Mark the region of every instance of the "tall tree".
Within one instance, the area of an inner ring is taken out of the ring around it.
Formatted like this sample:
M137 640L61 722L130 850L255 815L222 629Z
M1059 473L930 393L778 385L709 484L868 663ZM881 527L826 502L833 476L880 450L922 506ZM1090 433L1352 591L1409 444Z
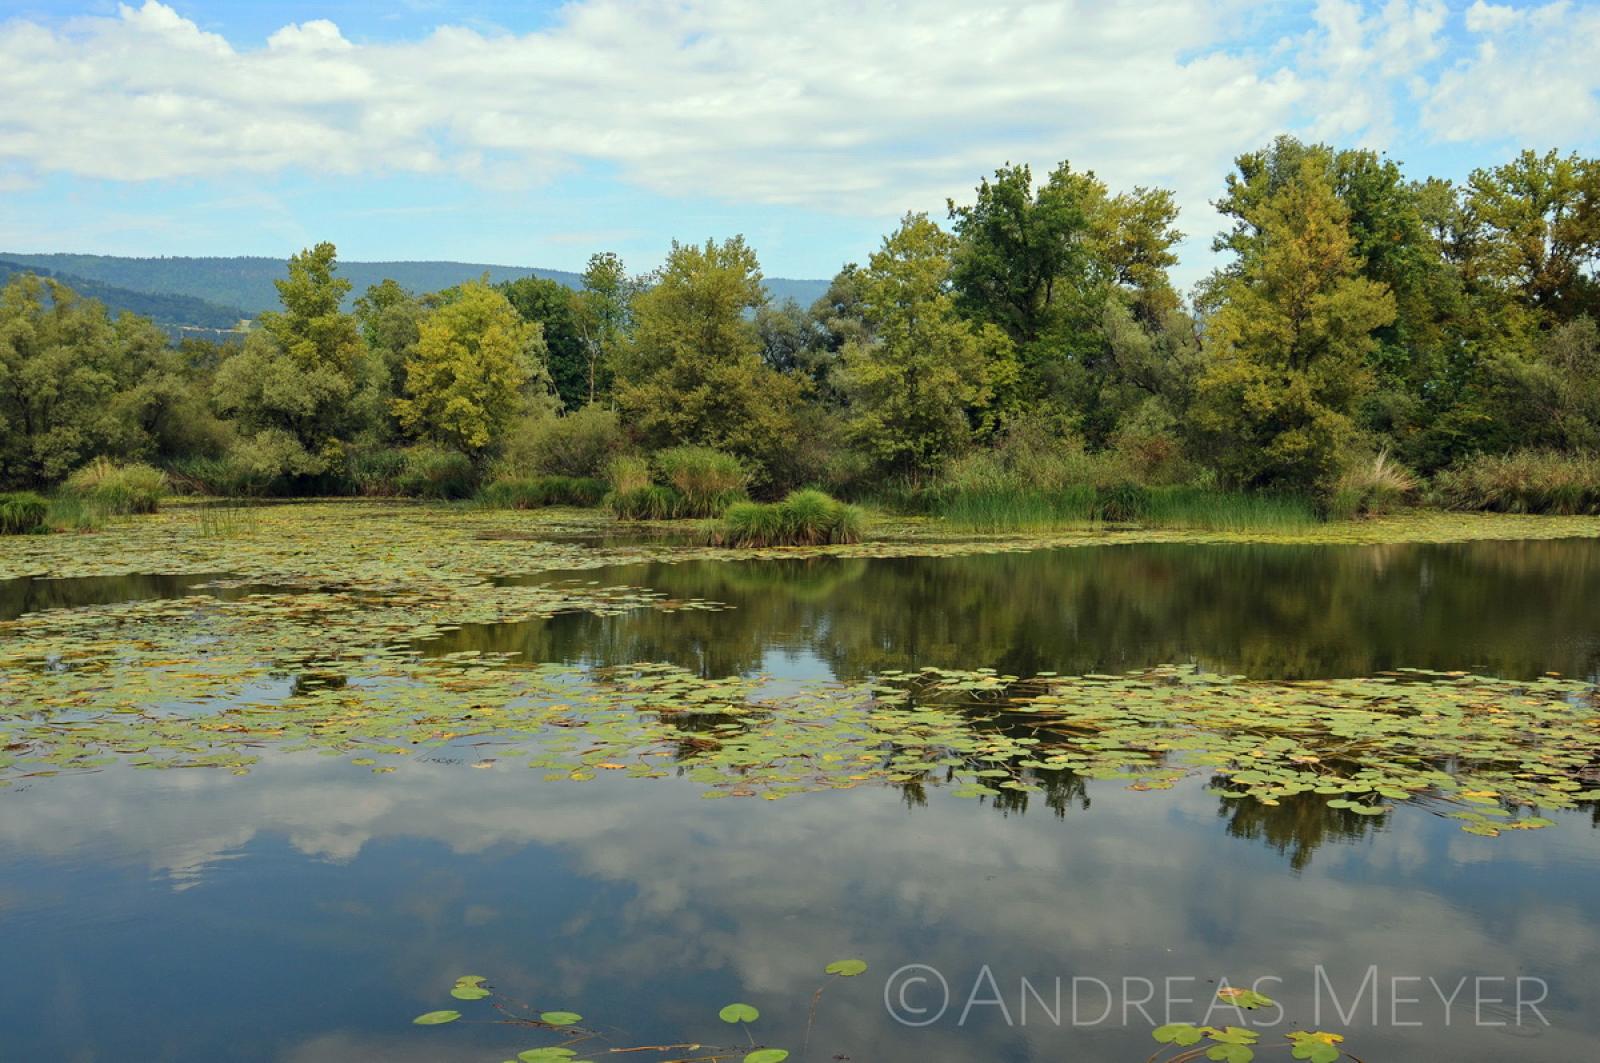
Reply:
M1594 270L1600 259L1600 159L1585 159L1573 154L1563 157L1553 149L1542 156L1528 149L1508 164L1471 173L1465 205L1479 250L1474 278L1512 290L1529 306L1557 321L1569 320L1583 313L1600 314L1600 293Z
M563 407L568 410L576 409L593 400L594 383L589 348L585 341L580 320L582 295L554 280L535 277L526 277L501 284L498 288L524 320L540 325L546 348L550 376Z
M499 440L512 419L526 408L529 398L550 390L539 327L523 320L506 298L484 281L462 284L457 295L423 320L414 353L406 368L406 394L394 402L401 425L415 436L480 456Z
M588 403L593 403L610 391L615 361L629 324L632 300L642 286L630 278L620 257L613 253L606 252L592 255L582 276L582 286L573 308L573 322L583 344Z
M1211 460L1228 481L1242 487L1324 490L1330 487L1354 431L1353 408L1372 380L1366 359L1377 344L1372 332L1394 321L1394 300L1386 286L1363 276L1348 211L1335 192L1324 167L1308 158L1271 193L1240 207L1249 237L1235 243L1240 259L1216 279L1212 292L1216 308L1206 323L1209 365L1199 382L1193 427Z
M251 332L242 350L222 363L215 383L217 404L226 413L234 414L247 432L271 430L289 435L305 454L296 461L299 468L321 470L339 458L338 441L348 437L352 424L352 402L365 349L355 318L340 309L351 283L336 276L336 248L325 241L290 258L287 278L276 281L283 310L259 315L260 328Z
M886 472L913 477L926 475L969 444L996 395L1015 375L1013 344L997 325L972 323L959 316L950 284L957 241L923 214L909 214L859 275L861 306L874 338L849 340L844 350L844 383L851 402L850 435Z
M762 361L760 336L750 314L767 304L756 254L737 236L719 243L709 240L701 246L674 243L654 285L634 299L632 332L618 359L616 402L625 419L647 445L702 444L733 452L766 472L792 440L793 411L802 396L803 384L770 368Z

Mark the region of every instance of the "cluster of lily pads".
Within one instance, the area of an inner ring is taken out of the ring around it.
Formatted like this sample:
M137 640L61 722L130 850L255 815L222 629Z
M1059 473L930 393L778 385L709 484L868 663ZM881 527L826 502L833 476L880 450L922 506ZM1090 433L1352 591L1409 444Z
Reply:
M181 510L84 537L36 537L0 555L0 572L233 571L229 586L273 588L225 600L206 595L34 612L0 623L0 784L127 763L140 768L210 767L246 773L266 749L344 754L354 765L387 774L421 748L461 746L483 767L526 764L557 780L585 781L607 773L645 777L686 776L709 797L777 797L864 785L946 786L954 797L996 799L1039 792L1043 782L1067 776L1156 791L1200 775L1228 802L1320 802L1336 814L1377 819L1402 802L1426 805L1480 836L1549 826L1545 813L1600 799L1600 697L1590 684L1551 676L1530 682L1415 671L1320 682L1266 682L1172 666L1123 675L1009 677L990 670L885 672L869 680L774 686L756 677L704 677L662 663L590 670L471 651L429 658L416 646L462 624L498 623L575 611L718 609L718 604L570 577L532 586L495 585L490 574L583 568L642 555L676 560L700 549L657 544L602 549L581 542L587 517L515 518L418 506L268 506L250 538L219 543L194 534ZM1042 540L936 543L910 535L900 540L817 552L1010 549ZM1549 531L1551 517L1516 529L1518 534ZM1482 533L1511 524L1465 522ZM1105 532L1061 542L1106 541Z
M742 1029L749 1044L745 1047L723 1047L694 1041L666 1044L611 1046L602 1031L582 1026L583 1015L567 1010L542 1010L495 991L483 976L468 975L457 978L449 994L458 1001L489 1001L495 1017L482 1020L534 1030L561 1038L557 1043L540 1045L518 1051L511 1063L594 1063L577 1058L581 1052L636 1055L646 1053L669 1059L665 1063L713 1063L724 1060L738 1060L744 1063L782 1063L791 1057L790 1050L758 1044L749 1026L760 1019L760 1010L745 1002L725 1004L717 1014L721 1022ZM426 1012L412 1019L413 1025L433 1027L464 1021L461 1010L450 1008ZM823 970L830 980L860 976L869 966L858 958L830 962ZM817 1005L828 983L824 982L813 994L805 1034L807 1044L815 1021Z

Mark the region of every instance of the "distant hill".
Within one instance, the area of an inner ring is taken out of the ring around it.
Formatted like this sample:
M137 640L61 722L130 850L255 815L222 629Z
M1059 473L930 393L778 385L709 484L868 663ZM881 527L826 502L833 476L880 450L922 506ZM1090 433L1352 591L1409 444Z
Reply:
M0 285L16 273L32 273L58 280L82 296L100 301L114 312L127 311L149 317L176 335L188 332L203 334L223 332L234 329L241 320L253 316L237 306L222 305L189 295L134 290L31 262L0 258ZM22 256L36 258L46 256Z
M139 258L72 254L19 254L0 252L0 260L82 279L121 290L153 296L187 297L199 303L191 312L199 315L205 305L215 310L240 306L247 318L279 305L273 281L286 275L282 259L262 257L198 258L184 257ZM552 279L571 287L579 285L579 274L565 271L475 263L432 261L362 262L340 260L338 274L352 283L351 300L374 284L389 278L416 292L437 291L487 274L493 283L532 275ZM767 278L767 288L777 303L789 298L807 307L826 291L829 281ZM125 304L97 296L118 308Z

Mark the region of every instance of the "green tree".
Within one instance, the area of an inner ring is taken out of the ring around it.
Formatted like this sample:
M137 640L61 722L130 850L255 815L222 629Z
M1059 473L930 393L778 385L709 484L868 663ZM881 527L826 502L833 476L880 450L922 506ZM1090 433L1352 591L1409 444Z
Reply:
M582 276L582 286L573 307L573 323L583 345L588 404L610 392L615 361L630 321L632 300L642 286L628 277L622 260L613 252L592 255Z
M530 398L548 392L550 384L538 325L524 321L506 298L484 281L462 284L457 295L423 319L414 353L406 367L405 395L395 400L395 412L407 433L478 457L500 440L511 420L527 408Z
M393 411L393 399L403 392L405 365L412 356L420 334L420 323L426 312L423 302L393 279L386 279L370 288L355 301L355 318L366 346L366 355L357 374L357 389L353 405L359 433L373 443L390 443L399 436L399 427Z
M540 326L545 343L550 377L564 409L575 410L592 400L590 349L584 338L579 319L579 304L584 296L556 281L545 278L525 277L499 285L499 289L524 320Z
M703 245L674 243L654 285L634 299L633 332L619 353L615 399L624 419L643 442L654 448L689 443L709 446L744 457L765 476L783 449L792 444L793 411L802 398L803 384L768 367L761 359L761 338L750 314L767 303L756 254L737 236L719 243L709 240Z
M340 457L338 442L348 438L355 427L352 402L365 362L366 349L355 318L340 309L351 283L336 276L336 248L325 241L290 258L287 278L275 281L283 310L263 313L241 350L224 361L217 373L215 395L218 407L250 434L273 428L292 437L305 453L296 463L299 468L326 469Z
M125 313L114 322L99 302L82 299L60 282L18 273L0 291L0 487L48 486L94 456L143 456L151 451L151 440L135 410L122 398L148 374L165 347L165 337L149 320Z
M993 399L1015 374L1012 343L996 325L970 323L958 314L950 283L956 241L923 214L908 214L897 231L886 238L860 276L861 305L874 339L852 339L844 349L844 380L851 404L850 436L887 472L915 477L934 471L949 457L969 445L976 430L984 426Z
M1240 487L1327 490L1355 430L1351 411L1372 380L1366 359L1377 344L1372 332L1394 321L1394 299L1385 286L1363 276L1348 211L1336 194L1324 168L1307 158L1296 174L1270 194L1241 207L1250 235L1234 244L1240 259L1215 279L1212 292L1216 308L1206 322L1207 368L1199 382L1192 426L1206 454L1228 482Z
M1575 154L1562 157L1554 149L1542 155L1525 150L1514 161L1491 169L1476 169L1470 176L1465 208L1476 239L1473 278L1515 293L1528 306L1558 321L1571 319L1585 312L1600 313L1600 300L1594 270L1600 259L1600 159L1584 159Z

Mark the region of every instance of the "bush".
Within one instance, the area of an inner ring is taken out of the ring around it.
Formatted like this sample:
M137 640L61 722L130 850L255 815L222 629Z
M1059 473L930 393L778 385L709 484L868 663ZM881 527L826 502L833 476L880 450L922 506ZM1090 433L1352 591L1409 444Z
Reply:
M478 498L484 505L494 508L527 509L548 506L569 506L590 507L599 505L607 495L607 484L601 479L561 476L545 476L522 479L502 477L494 481L482 490Z
M0 493L0 535L26 534L42 530L49 503L44 498L33 492Z
M461 452L433 445L420 445L404 450L404 467L396 483L401 494L411 497L431 499L460 499L470 497L476 488L477 474L470 457Z
M1418 484L1409 471L1389 458L1387 450L1368 461L1359 462L1346 468L1337 481L1329 506L1329 516L1348 517L1389 513L1406 504L1415 494Z
M1567 454L1550 451L1522 451L1504 455L1479 455L1438 473L1433 482L1433 500L1449 508L1520 513L1587 514L1600 513L1600 457L1587 454Z
M61 491L64 496L76 499L108 515L146 514L155 512L170 489L164 472L143 464L118 465L101 456L72 473L62 485Z
M503 451L499 468L509 477L527 477L533 475L558 476L573 478L597 478L606 475L609 463L626 448L626 438L616 412L591 404L563 416L532 416L521 421L510 434Z
M736 457L708 447L682 446L659 451L654 457L653 464L659 482L673 490L679 498L678 517L709 517L721 515L731 504L745 499L749 474Z
M809 546L860 542L863 533L864 517L857 507L840 502L819 490L805 489L790 493L781 503L769 504L738 502L729 506L713 538L714 543L738 547Z

